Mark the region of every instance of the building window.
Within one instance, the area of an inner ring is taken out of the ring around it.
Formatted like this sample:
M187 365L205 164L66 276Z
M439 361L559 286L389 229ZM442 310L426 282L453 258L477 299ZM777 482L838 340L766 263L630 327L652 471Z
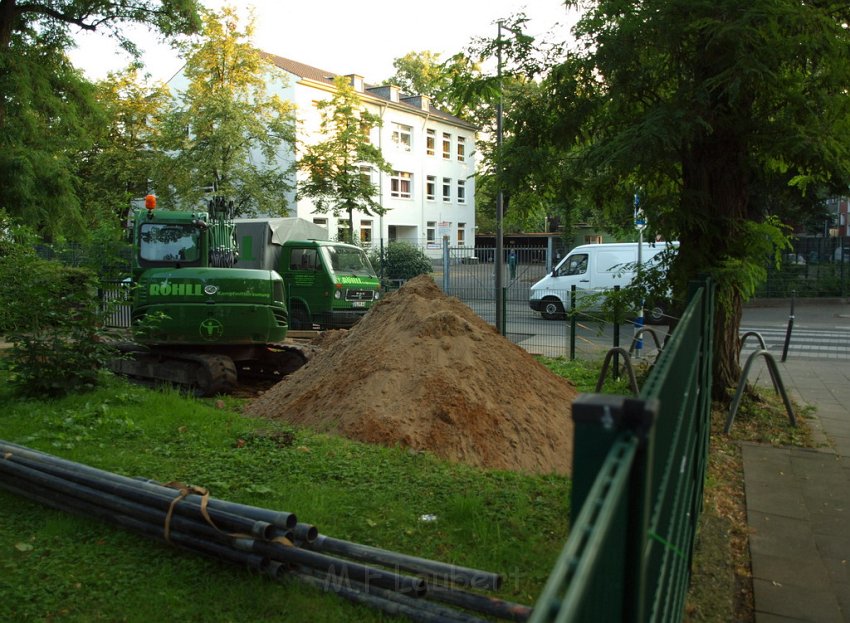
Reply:
M457 246L465 246L465 223L458 223L457 230Z
M465 138L458 136L457 139L457 160L461 162L465 160Z
M360 120L360 130L362 134L364 139L366 143L372 144L372 125L364 121Z
M458 180L457 185L457 203L461 204L465 204L465 180Z
M362 180L369 183L374 183L372 178L373 168L367 165L361 165L359 168L360 175Z
M337 238L339 241L352 243L350 226L348 219L339 219L337 222Z
M326 218L314 217L312 220L313 223L320 226L325 228L326 230L328 227L328 219Z
M442 148L442 157L447 160L451 158L451 133L443 133Z
M390 195L397 198L410 199L412 195L412 174L408 172L394 171L390 180Z
M372 220L365 220L360 222L360 241L365 245L370 245L372 241Z
M451 178L444 177L442 184L442 194L444 202L451 202Z
M436 133L434 129L426 129L426 154L429 156L434 156L435 154Z
M436 176L430 175L426 177L426 200L434 201L436 197Z
M393 123L392 128L392 140L396 145L396 146L405 151L411 151L412 139L412 127L408 125Z
M432 244L436 242L436 222L432 221L428 221L426 228L426 243Z

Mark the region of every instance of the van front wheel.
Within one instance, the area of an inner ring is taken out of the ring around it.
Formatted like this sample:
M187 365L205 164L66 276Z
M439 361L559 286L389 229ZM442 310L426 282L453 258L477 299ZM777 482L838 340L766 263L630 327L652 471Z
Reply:
M547 320L556 320L564 318L564 307L560 300L551 297L543 300L544 304L541 313L542 317Z

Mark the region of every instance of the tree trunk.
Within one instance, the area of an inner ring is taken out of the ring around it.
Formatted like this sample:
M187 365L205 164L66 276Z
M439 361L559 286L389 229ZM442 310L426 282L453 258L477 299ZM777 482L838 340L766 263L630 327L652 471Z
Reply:
M9 45L12 41L12 32L15 28L15 24L18 14L17 0L0 0L0 53L6 52L9 48Z
M731 397L730 389L737 385L742 371L738 358L739 342L739 329L742 313L742 299L737 279L741 276L723 267L728 260L745 254L746 250L741 248L741 225L748 217L748 178L744 145L735 133L721 130L702 137L692 145L683 161L683 175L684 185L680 241L680 262L674 275L675 283L681 293L685 290L687 280L695 278L708 267L708 273L717 280L717 297L714 322L713 399L728 403ZM724 128L722 122L715 127Z

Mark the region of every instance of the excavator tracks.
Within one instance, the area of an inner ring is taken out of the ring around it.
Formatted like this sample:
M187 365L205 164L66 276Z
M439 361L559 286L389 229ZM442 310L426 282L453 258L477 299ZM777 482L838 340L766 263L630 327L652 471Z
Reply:
M109 366L113 372L147 385L175 385L199 397L233 393L239 388L240 380L259 380L269 384L276 382L306 364L312 355L314 348L308 345L282 343L269 345L256 349L252 357L235 360L226 354L184 352L174 349L161 350L131 343L118 345L122 356L112 361Z

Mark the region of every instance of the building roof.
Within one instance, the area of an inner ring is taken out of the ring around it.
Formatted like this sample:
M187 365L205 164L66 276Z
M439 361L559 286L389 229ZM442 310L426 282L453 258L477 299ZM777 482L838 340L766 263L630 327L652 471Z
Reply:
M364 84L365 94L392 103L402 109L406 109L410 112L430 115L448 123L465 127L471 130L477 130L476 126L460 118L440 110L432 105L426 98L401 93L397 102L389 97L388 89L381 89L379 85ZM265 52L260 54L281 69L300 78L331 85L338 74Z

